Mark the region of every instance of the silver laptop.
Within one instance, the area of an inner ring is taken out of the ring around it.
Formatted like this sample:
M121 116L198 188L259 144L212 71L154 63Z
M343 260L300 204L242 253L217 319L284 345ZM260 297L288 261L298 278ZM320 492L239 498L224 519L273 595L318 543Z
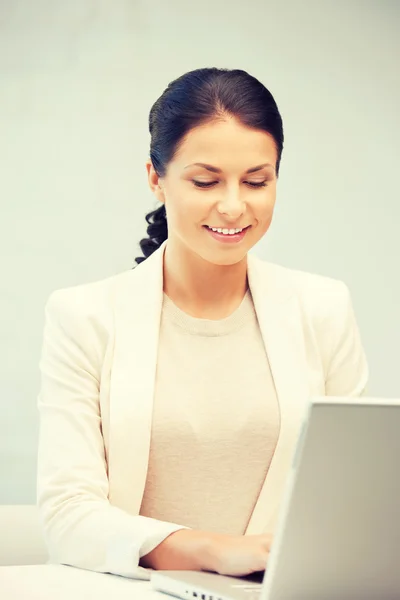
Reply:
M157 571L152 575L152 585L155 589L182 599L201 600L390 600L400 597L400 400L325 397L313 399L310 404L298 442L279 517L273 545L262 583L252 583L249 579L227 577L212 573L180 571Z

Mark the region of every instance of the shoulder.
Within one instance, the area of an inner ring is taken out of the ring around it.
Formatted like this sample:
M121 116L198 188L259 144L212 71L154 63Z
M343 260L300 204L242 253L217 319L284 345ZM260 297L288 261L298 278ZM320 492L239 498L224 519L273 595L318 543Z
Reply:
M289 297L296 296L302 311L314 319L322 319L333 314L339 314L347 310L351 302L349 288L343 281L333 278L305 271L292 269L276 264L256 259L258 264L257 272L262 274L266 287L273 286L273 292Z
M52 292L49 297L46 306L47 310L56 310L62 312L92 313L104 314L112 308L116 295L125 287L129 284L133 277L133 271L126 271L116 275L95 281L58 289Z
M349 289L343 281L307 272L290 269L270 263L262 263L258 272L263 272L262 278L267 292L269 285L281 301L285 299L296 299L305 339L309 348L317 349L320 357L325 379L325 394L329 396L358 396L365 393L368 380L368 366L355 314Z
M50 320L57 322L65 331L81 338L85 335L93 334L100 340L114 331L116 315L138 320L147 303L152 297L156 297L162 287L162 250L161 248L144 261L134 268L100 280L55 290L48 299L45 310L46 322Z
M124 318L138 319L152 296L156 297L162 287L162 247L140 264L134 268L103 279L56 290L50 296L46 304L46 322L52 321L64 329L65 333L70 332L81 339L85 336L94 335L100 340L114 331L115 321L117 315Z
M115 307L116 299L123 293L133 276L133 271L127 271L117 275L100 280L59 289L52 292L47 301L45 308L42 350L44 356L50 352L62 352L62 356L73 356L75 361L79 360L86 364L87 371L95 366L96 373L100 373L108 348L112 346L115 335ZM90 365L85 362L89 356Z
M64 311L101 317L105 318L110 312L114 311L116 306L121 306L121 299L125 299L128 305L144 295L150 295L162 285L162 263L163 249L162 247L134 268L100 280L56 290L50 296L47 303L48 311L54 308Z
M134 275L134 271L127 271L116 275L100 280L59 289L52 292L47 301L45 308L45 324L44 337L56 337L59 343L72 343L89 354L96 354L101 362L105 349L114 336L115 322L115 309L117 298L123 295Z
M286 275L290 280L294 290L302 306L310 311L317 316L325 316L327 312L340 312L347 307L350 300L350 294L348 286L341 280L313 273L296 270L285 269Z

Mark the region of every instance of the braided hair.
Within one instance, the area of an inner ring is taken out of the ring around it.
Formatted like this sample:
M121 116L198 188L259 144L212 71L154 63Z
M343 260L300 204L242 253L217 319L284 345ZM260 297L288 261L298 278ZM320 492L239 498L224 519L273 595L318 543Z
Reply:
M168 237L168 230L165 207L163 204L162 206L153 211L148 213L145 218L148 224L147 230L148 236L140 241L140 248L143 254L143 256L135 258L138 265L142 262L156 250L157 250Z

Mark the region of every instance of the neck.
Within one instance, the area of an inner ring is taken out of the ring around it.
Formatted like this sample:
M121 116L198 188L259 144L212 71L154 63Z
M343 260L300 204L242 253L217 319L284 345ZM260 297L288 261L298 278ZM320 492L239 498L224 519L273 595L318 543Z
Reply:
M188 249L180 247L171 240L169 240L166 247L164 257L164 292L179 308L192 316L200 318L219 319L229 316L241 303L248 287L247 278L247 257L235 265L214 265Z

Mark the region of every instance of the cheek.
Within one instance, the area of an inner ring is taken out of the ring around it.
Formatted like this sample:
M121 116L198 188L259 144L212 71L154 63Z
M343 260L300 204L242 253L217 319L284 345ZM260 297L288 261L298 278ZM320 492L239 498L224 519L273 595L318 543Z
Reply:
M171 223L181 228L191 226L197 222L200 222L206 218L207 214L210 209L209 204L206 199L199 198L199 194L190 190L178 191L175 189L173 193L169 194L166 194L165 202L168 218Z
M272 217L275 205L275 194L271 193L266 196L261 197L253 201L252 205L254 213L257 218L262 221L270 221Z

